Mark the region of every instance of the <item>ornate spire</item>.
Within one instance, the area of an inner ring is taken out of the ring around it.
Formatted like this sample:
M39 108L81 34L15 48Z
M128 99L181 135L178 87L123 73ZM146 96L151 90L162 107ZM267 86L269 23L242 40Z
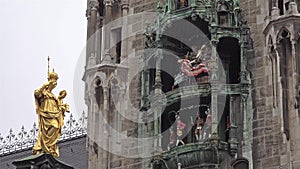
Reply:
M50 56L48 56L48 72L47 72L49 75L50 65Z
M47 61L48 59L48 69L47 76L48 80L53 79L57 80L58 78L58 74L54 72L54 71L54 67L52 72L50 72L50 57L49 55Z

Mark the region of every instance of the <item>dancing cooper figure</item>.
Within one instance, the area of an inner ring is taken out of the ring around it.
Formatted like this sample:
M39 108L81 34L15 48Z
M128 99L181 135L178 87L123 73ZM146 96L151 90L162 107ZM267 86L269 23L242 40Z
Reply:
M57 142L61 135L61 132L63 125L64 112L69 112L69 106L66 104L62 104L62 100L66 95L66 90L61 91L60 95L58 98L51 92L57 85L58 74L54 72L49 72L49 64L48 66L48 81L44 84L38 89L34 91L34 95L36 104L36 112L38 115L38 137L36 142L33 148L33 154L37 154L48 153L55 157L59 157L59 149L57 145ZM48 60L49 62L49 57Z

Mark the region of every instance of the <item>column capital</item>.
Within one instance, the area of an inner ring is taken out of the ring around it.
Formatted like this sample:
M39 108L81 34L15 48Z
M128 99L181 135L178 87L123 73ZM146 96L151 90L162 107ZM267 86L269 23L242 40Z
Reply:
M298 13L298 8L296 2L292 1L290 1L289 6L289 11L287 11L291 14L298 14L299 12Z
M92 10L93 11L97 11L99 7L99 2L95 0L90 0L88 6L88 7L86 11L86 17L89 19L91 15Z
M105 6L107 7L111 7L114 2L113 0L105 0L104 3Z
M121 0L121 4L119 5L123 8L121 9L128 9L129 8L129 4L128 0Z
M95 0L91 0L89 3L89 9L92 11L97 11L97 10L99 7L99 2Z
M279 15L280 11L278 7L277 6L273 6L271 10L271 19L276 19Z

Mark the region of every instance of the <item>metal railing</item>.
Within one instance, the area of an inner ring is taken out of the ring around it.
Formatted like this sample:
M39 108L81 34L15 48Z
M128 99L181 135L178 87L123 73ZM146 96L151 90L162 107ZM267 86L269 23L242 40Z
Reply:
M0 132L0 156L2 156L14 153L32 148L36 140L38 133L38 126L34 122L32 129L28 131L22 125L21 131L17 133L13 132L11 128L8 135L4 138L2 137ZM60 142L76 138L85 136L87 133L87 117L84 111L78 121L75 119L72 114L69 117L65 122L63 127L61 136L58 142Z

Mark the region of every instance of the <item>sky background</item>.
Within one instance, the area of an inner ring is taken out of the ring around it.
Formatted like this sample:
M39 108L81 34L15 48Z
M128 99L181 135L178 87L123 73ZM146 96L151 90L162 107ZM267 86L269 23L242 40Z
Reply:
M83 83L81 79L83 75L84 65L84 58L83 54L86 40L86 25L87 23L85 15L86 5L86 0L0 0L0 19L1 23L0 30L0 55L1 57L0 66L0 132L2 137L5 137L11 128L15 133L19 132L23 125L28 132L32 127L33 123L37 121L37 115L35 111L35 107L33 94L34 90L40 87L43 83L47 82L47 57L50 56L51 60L51 70L53 67L59 76L57 88L52 91L56 96L62 88L67 90L68 94L64 102L70 104L70 111L77 118L85 108L82 93L83 95ZM77 93L75 100L74 95L73 88Z

